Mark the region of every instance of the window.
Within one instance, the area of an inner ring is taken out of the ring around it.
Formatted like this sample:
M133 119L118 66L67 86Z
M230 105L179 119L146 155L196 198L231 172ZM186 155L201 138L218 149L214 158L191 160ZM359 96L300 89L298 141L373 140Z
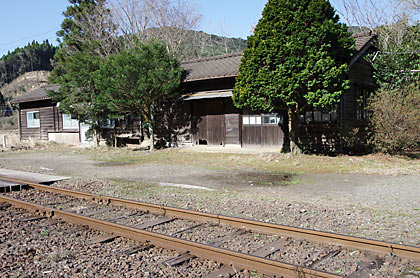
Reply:
M261 115L243 115L243 124L246 125L261 125Z
M30 128L39 128L40 126L40 112L38 111L30 111L32 112L27 112L27 127Z
M102 119L101 124L101 128L115 128L115 121L117 120L113 119L106 118Z
M246 125L278 125L283 123L283 117L280 115L276 113L271 113L269 114L261 114L247 115L243 115L243 124Z
M77 129L79 127L79 123L76 116L71 114L63 114L63 129Z
M369 117L369 112L367 109L367 105L368 101L369 93L370 92L365 89L358 89L357 92L357 120L368 119Z
M283 117L280 116L280 115L273 113L267 115L263 115L263 124L266 125L275 125L282 124L283 122Z
M323 112L316 110L309 110L301 114L300 115L300 122L308 124L314 122L324 123L329 122L336 122L337 120L337 113L336 109L334 109L330 112Z

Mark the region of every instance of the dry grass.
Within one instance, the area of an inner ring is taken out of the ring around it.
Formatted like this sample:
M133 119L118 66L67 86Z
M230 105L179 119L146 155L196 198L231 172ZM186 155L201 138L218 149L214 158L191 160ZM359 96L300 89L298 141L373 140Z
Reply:
M374 154L362 156L339 156L335 157L312 155L298 155L294 156L289 154L272 153L250 154L206 153L187 151L181 149L175 150L165 150L150 152L135 151L127 149L110 149L102 148L86 151L92 159L102 162L102 166L142 164L148 163L182 165L200 166L212 169L240 169L275 172L284 172L298 174L362 174L395 175L420 175L420 159L410 158L399 156L393 156L378 154Z
M17 130L0 130L0 144L2 148L3 140L3 135L7 136L6 137L6 144L8 148L12 146L16 146L20 144L20 142L18 132Z

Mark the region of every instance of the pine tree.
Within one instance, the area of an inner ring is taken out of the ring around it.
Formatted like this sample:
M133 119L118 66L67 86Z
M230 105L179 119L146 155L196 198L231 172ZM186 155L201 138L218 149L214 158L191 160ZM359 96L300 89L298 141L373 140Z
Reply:
M149 43L138 43L138 46L121 52L121 53L108 57L97 73L97 80L98 88L104 93L106 101L110 110L116 113L120 113L124 112L134 114L140 114L145 116L149 128L151 141L151 150L154 146L154 133L155 121L154 112L156 104L175 95L180 84L182 71L178 62L175 57L168 52L165 44L152 41Z
M107 104L103 99L102 93L97 87L95 80L95 72L99 70L100 65L104 57L101 52L101 37L94 37L90 35L94 30L88 29L93 26L84 23L92 18L101 18L105 16L108 11L105 7L105 0L68 0L71 4L63 14L65 18L61 26L63 28L57 33L62 39L59 49L54 58L54 68L50 77L50 82L60 84L60 89L56 92L51 91L48 93L54 102L60 102L59 110L76 115L80 121L90 124L90 130L93 134L95 145L98 145L102 122L107 113ZM108 34L101 33L104 37Z
M247 107L255 111L279 111L284 108L288 110L289 132L292 152L300 149L299 122L299 113L309 106L318 109L327 109L333 107L339 100L344 91L349 88L349 81L346 76L348 69L347 62L350 60L354 41L345 24L338 23L339 19L328 0L269 0L264 9L262 16L255 29L254 34L249 37L239 70L239 74L233 93L233 99L236 106L240 108Z

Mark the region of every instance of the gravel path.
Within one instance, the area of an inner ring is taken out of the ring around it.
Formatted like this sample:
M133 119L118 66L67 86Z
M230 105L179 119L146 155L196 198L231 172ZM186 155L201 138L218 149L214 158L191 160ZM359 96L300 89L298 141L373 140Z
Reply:
M172 183L209 187L222 191L248 190L254 194L264 194L280 196L279 198L297 202L302 201L310 203L343 206L343 205L390 210L409 213L420 210L420 175L389 176L371 175L346 175L318 174L294 176L290 185L272 186L265 186L261 181L263 176L268 176L264 172L237 170L217 170L194 166L188 166L173 164L156 164L148 163L136 165L111 166L103 163L90 160L82 154L74 152L23 152L4 155L0 155L0 167L26 171L103 180L116 180L134 182ZM279 178L274 176L273 179Z

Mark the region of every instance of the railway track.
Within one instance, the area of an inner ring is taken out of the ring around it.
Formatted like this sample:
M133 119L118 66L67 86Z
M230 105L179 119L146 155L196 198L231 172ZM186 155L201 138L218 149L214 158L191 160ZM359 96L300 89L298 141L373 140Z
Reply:
M163 263L169 266L175 266L197 257L217 261L226 266L215 272L209 273L206 277L228 277L239 269L246 269L271 276L285 277L368 277L375 269L379 269L384 265L398 265L403 262L409 265L413 265L420 260L420 247L410 246L312 230L198 212L116 198L52 187L19 180L0 177L0 179L29 185L32 189L0 195L0 201L38 213L40 218L49 217L87 226L108 233L108 234L93 240L99 243L120 236L183 252L180 256L172 258ZM332 264L336 268L342 264L340 272L330 267Z

